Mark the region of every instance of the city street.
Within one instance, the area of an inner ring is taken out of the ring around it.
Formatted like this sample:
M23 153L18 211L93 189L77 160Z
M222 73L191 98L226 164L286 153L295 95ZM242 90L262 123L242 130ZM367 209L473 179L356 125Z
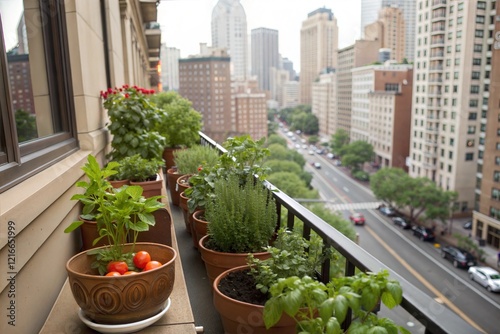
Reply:
M349 177L341 168L334 166L331 160L327 159L323 155L305 156L307 163L307 168L314 176L312 184L320 193L323 200L327 202L329 207L335 211L339 211L345 219L349 219L349 215L354 212L364 213L366 220L366 225L354 227L359 235L359 245L414 285L440 302L444 307L448 307L472 325L487 333L495 333L500 327L500 320L497 315L500 310L500 294L489 293L482 287L469 279L466 270L454 268L450 262L441 258L438 244L421 241L413 235L411 230L403 230L395 226L390 219L384 216L376 210L377 202L369 190L358 182ZM414 320L408 315L396 313L399 322L410 330ZM311 162L321 162L322 169L316 169L311 167ZM415 325L411 332L420 332L419 326ZM439 310L436 310L436 316L439 317Z

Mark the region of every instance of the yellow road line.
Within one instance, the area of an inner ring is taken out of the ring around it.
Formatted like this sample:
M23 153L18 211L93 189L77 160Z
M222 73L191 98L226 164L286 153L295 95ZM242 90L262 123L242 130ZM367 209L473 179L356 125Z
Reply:
M400 263L416 278L425 286L438 297L440 301L441 301L471 325L480 331L486 333L482 328L471 319L463 312L456 306L443 294L438 290L429 282L415 270L402 258L369 227L365 225L365 229Z

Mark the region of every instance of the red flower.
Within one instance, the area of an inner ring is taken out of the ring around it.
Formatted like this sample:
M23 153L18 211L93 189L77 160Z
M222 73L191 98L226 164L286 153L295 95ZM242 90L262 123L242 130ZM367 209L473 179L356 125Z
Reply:
M109 89L108 87L107 92L111 94L113 91L110 87Z
M129 94L127 92L124 96L125 98L129 98Z
M202 166L203 165L200 165L197 170L200 171L203 169Z

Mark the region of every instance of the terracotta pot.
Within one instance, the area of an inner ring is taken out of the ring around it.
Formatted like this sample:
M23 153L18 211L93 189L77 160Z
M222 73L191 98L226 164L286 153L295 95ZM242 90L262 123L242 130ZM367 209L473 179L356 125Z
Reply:
M192 174L184 174L176 180L177 188L176 188L179 193L179 194L188 188L191 187L189 183L189 178L194 175Z
M166 171L174 166L175 166L174 153L175 151L180 150L183 148L179 148L165 147L162 155L165 162Z
M195 237L193 240L194 244L195 242L195 246L197 249L200 239L207 235L208 229L208 221L207 221L203 219L202 218L205 212L205 210L201 209L203 210L198 210L193 213L192 216L192 221L193 221L192 225L192 229L195 235Z
M72 257L66 264L72 294L87 318L97 323L104 324L122 324L140 321L151 317L159 313L164 307L172 291L175 277L175 261L177 254L174 248L162 244L146 243L136 243L135 249L149 252L152 258L162 263L161 267L133 275L127 275L115 277L100 276L95 269L91 269L91 263L95 260L95 255L89 256L86 252L82 252ZM132 244L126 244L124 251L130 250Z
M179 206L180 202L180 193L177 189L177 179L181 177L182 175L183 174L178 174L176 168L171 168L167 170L167 183L169 191L172 204L176 206Z
M109 180L110 183L113 188L119 188L124 185L129 185L130 183L130 181L128 180Z
M85 251L94 248L104 246L109 244L106 238L101 239L96 245L92 245L94 240L100 236L97 230L97 222L95 221L86 220L80 217L79 219L83 221L83 223L80 227L81 234L82 240L82 249Z
M162 185L162 180L158 174L157 173L157 177L155 181L136 182L130 181L130 185L137 185L142 187L143 189L143 196L147 198L154 196L158 196L162 195L161 191L162 189L163 183Z
M216 277L226 270L245 265L247 264L247 259L248 253L229 253L214 251L205 247L206 240L211 236L207 235L199 240L198 249L200 250L201 256L205 264L207 275L211 283L213 283ZM253 253L253 257L263 260L270 257L270 252L260 252L258 253Z
M185 224L186 229L189 234L191 234L191 225L189 217L189 212L188 205L187 203L189 199L188 197L184 195L184 191L182 191L179 196L179 206L181 207Z
M278 323L270 329L266 329L264 324L263 315L264 306L262 306L239 301L229 297L220 292L218 288L220 281L230 273L235 271L239 271L249 269L248 265L231 268L217 276L213 283L213 298L215 309L219 312L222 322L225 334L253 333L254 334L296 334L296 323L294 319L284 314Z

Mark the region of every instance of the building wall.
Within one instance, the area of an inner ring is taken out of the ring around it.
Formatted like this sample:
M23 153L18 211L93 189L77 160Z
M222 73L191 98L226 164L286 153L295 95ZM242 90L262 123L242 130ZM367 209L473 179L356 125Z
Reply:
M170 90L178 91L179 87L179 68L180 50L176 48L172 47L168 47L164 44L162 44L161 51L161 77L162 87L163 91Z
M336 119L338 119L336 110L337 102L336 104L337 92L337 75L333 70L333 72L321 74L318 82L313 83L312 90L312 113L318 118L319 128L319 136L329 140L332 134L336 133Z
M412 177L428 177L445 190L456 190L459 195L456 205L458 211L470 214L474 205L476 181L475 177L478 155L477 151L480 136L482 92L486 86L482 81L487 61L489 32L484 30L489 26L489 15L482 9L477 8L478 0L460 2L437 2L432 6L418 6L417 11L418 18L417 25L414 93L413 91L412 133L410 154L411 164L409 172ZM476 31L484 33L483 37L475 37ZM477 22L477 17L484 17L484 23ZM479 77L473 77L476 71ZM432 154L437 150L437 155Z
M490 60L491 64L484 67L485 71L490 73L489 78L484 78L484 84L489 84L489 92L484 92L483 98L488 99L488 104L481 106L486 117L482 118L481 125L484 125L484 131L482 131L479 144L479 154L477 176L478 174L479 185L475 192L476 196L476 206L473 215L473 221L472 236L486 240L486 243L500 250L500 164L497 159L500 159L500 151L498 147L498 135L500 107L500 21L497 20L493 26L492 32L494 46L490 54ZM492 17L500 15L500 7L497 2L496 9L491 9L490 3L485 12Z
M301 61L300 82L300 100L301 104L311 105L311 90L312 84L318 77L321 71L326 68L336 68L337 64L338 33L337 21L330 9L321 8L309 14L307 19L303 21L300 34Z
M66 234L62 232L72 221L76 220L80 212L80 206L69 198L78 191L74 185L83 175L81 169L88 154L95 154L100 161L104 163L104 155L108 142L105 127L107 117L101 105L100 90L107 87L105 63L104 55L109 55L111 59L111 77L112 85L125 85L124 76L125 68L122 43L124 36L121 24L122 16L120 10L119 1L106 1L106 16L109 48L105 53L99 0L78 1L70 0L64 2L66 14L73 91L76 119L80 149L58 162L0 194L0 223L3 235L6 225L15 226L15 248L16 254L15 273L15 299L8 296L13 287L7 279L2 279L0 286L0 304L6 307L11 300L15 300L16 310L16 327L10 326L4 318L0 324L0 333L37 333L43 324L67 276L65 268L65 262L81 248L78 233ZM6 238L0 238L0 264L4 271L7 266L8 247ZM33 7L25 7L26 25L30 25L38 21L32 19L39 15L37 2L33 2ZM38 61L42 51L36 41L32 43L28 35L30 57L30 61ZM138 13L139 1L130 1L121 9ZM139 25L128 26L127 30L140 34L144 34L142 21ZM141 81L147 82L148 77L147 70L142 67L134 73L144 73ZM69 322L65 328L59 329L63 333L70 333L75 326ZM134 49L129 54L148 53L145 49L140 50ZM142 48L141 44L137 46L127 45L131 50L135 47ZM35 83L38 73L32 74ZM27 31L37 31L32 26Z
M256 76L261 90L271 91L271 68L279 68L279 35L277 30L266 28L259 28L251 30L251 72L252 76Z
M295 81L290 81L283 84L283 101L281 107L284 108L290 108L299 105L299 101L300 87L299 82Z

